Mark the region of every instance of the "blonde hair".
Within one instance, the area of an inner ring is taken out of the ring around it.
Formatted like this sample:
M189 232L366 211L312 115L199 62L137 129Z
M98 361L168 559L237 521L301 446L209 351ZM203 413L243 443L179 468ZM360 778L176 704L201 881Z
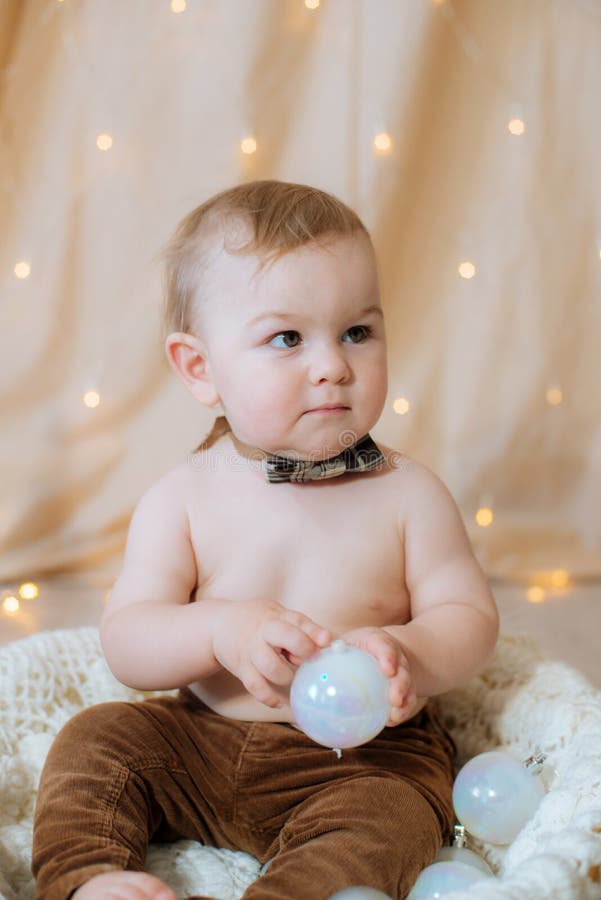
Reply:
M218 193L197 207L181 220L174 233L159 254L164 263L165 288L162 321L163 339L173 332L194 332L196 317L210 270L215 236L223 235L223 246L229 254L255 254L260 258L259 270L300 246L323 237L344 236L362 233L371 241L369 233L356 213L348 206L331 194L310 186L273 180L261 180L244 183ZM194 452L208 448L231 428L225 416L218 416L211 431ZM228 241L228 227L241 225L250 236L244 243Z

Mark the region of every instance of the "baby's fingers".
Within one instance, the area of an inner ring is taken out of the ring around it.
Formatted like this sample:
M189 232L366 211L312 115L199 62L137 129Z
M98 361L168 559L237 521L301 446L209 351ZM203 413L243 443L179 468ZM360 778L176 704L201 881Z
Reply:
M412 690L407 697L406 702L401 706L391 706L388 720L386 724L389 727L393 727L410 718L415 714L415 709L417 702L417 698L414 692Z
M390 679L389 690L389 700L391 707L405 707L413 693L413 686L411 677L407 669L400 667L396 675Z
M262 676L269 682L273 684L284 686L291 683L293 676L293 671L290 665L286 662L281 653L272 646L264 639L258 642L251 648L250 660L253 665Z
M394 639L382 631L378 630L371 633L367 638L364 645L366 650L377 660L381 670L389 679L397 676L399 657L398 646Z
M294 626L306 635L311 641L315 645L320 648L328 645L332 639L332 633L327 629L319 625L302 613L294 610L286 610L282 618L288 623ZM317 648L314 646L313 651Z
M281 708L284 703L267 680L254 666L248 666L245 670L240 673L238 677L248 692L260 702L272 708Z
M391 679L389 691L390 714L387 726L394 726L405 720L411 716L417 701L416 695L411 678L407 670L401 668L396 677Z
M272 619L263 627L262 634L264 640L279 651L284 651L287 657L304 660L310 657L318 648L314 639L300 626L283 619Z

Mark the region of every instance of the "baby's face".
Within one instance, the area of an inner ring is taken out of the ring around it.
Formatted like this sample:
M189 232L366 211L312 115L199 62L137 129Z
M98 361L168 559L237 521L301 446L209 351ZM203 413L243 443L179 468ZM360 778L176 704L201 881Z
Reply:
M369 431L380 417L387 391L386 344L376 265L371 244L363 235L330 238L325 249L310 243L288 253L256 275L258 257L220 252L212 269L209 296L201 316L210 372L224 411L237 439L270 452L317 460L333 455ZM328 411L318 409L326 404L337 407Z

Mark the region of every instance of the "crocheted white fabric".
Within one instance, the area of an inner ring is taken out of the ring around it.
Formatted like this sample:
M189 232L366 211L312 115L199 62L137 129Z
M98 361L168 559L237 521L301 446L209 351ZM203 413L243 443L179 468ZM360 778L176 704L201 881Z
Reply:
M538 748L548 756L547 792L536 814L507 848L472 841L473 848L487 859L498 876L494 880L482 881L470 890L447 895L448 900L597 900L601 897L601 694L570 666L541 658L534 644L523 637L502 636L490 666L461 689L438 698L440 711L458 744L461 764L480 752L500 747L522 760ZM126 688L114 679L103 660L95 627L40 633L0 649L0 900L29 900L35 892L30 867L33 810L40 773L53 736L70 717L88 705L115 699L134 700L149 696ZM204 847L186 840L172 845L150 846L147 869L171 885L180 898L199 892L223 900L237 900L258 874L258 862L248 854ZM316 886L316 900L322 899Z

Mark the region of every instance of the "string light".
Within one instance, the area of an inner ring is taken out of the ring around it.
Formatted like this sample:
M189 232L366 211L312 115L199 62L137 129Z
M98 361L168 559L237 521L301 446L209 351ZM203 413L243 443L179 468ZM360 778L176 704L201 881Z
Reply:
M553 386L548 388L545 395L547 403L552 406L556 406L560 405L563 401L563 393L560 387L556 386Z
M318 8L320 4L320 0L305 0L305 5L307 9L313 10Z
M511 119L508 123L508 128L509 132L513 135L519 136L523 134L525 130L525 125L524 121L520 118L515 117Z
M107 151L111 149L113 144L113 139L109 134L103 133L98 136L96 142L97 148L103 151Z
M567 587L570 581L570 575L568 571L564 569L557 569L550 573L549 579L552 586L559 589Z
M553 592L563 593L570 586L571 578L569 571L561 567L556 569L539 571L532 574L536 581L536 587L541 589L544 593Z
M8 615L13 615L17 613L20 606L19 601L17 597L13 595L8 595L3 599L2 605L4 612Z
M475 520L480 527L487 527L491 525L494 519L494 515L492 510L488 507L480 507L477 511L475 515Z
M374 136L373 143L374 148L380 153L388 153L392 148L392 140L389 134L385 132L380 132Z
M458 270L461 277L468 280L474 277L476 273L476 267L472 262L468 261L463 261L458 265Z
M84 394L83 399L83 403L89 408L94 408L98 406L100 402L100 396L98 392L94 390L89 390Z
M187 3L186 5L186 0L171 0L170 7L172 12L176 14L184 12L186 9Z
M410 407L410 402L406 398L402 397L397 397L393 403L393 411L399 415L405 415L409 411Z
M33 600L37 598L39 594L39 588L35 583L31 582L25 582L19 586L18 591L20 598L26 600Z
M531 585L528 589L526 594L527 598L530 603L543 603L546 597L546 593L544 589L539 585Z
M248 155L255 153L257 149L257 142L253 136L249 136L242 139L241 144L241 148L242 152Z
M22 280L28 278L31 272L31 268L30 264L26 261L22 260L17 262L14 267L14 273L17 278Z

